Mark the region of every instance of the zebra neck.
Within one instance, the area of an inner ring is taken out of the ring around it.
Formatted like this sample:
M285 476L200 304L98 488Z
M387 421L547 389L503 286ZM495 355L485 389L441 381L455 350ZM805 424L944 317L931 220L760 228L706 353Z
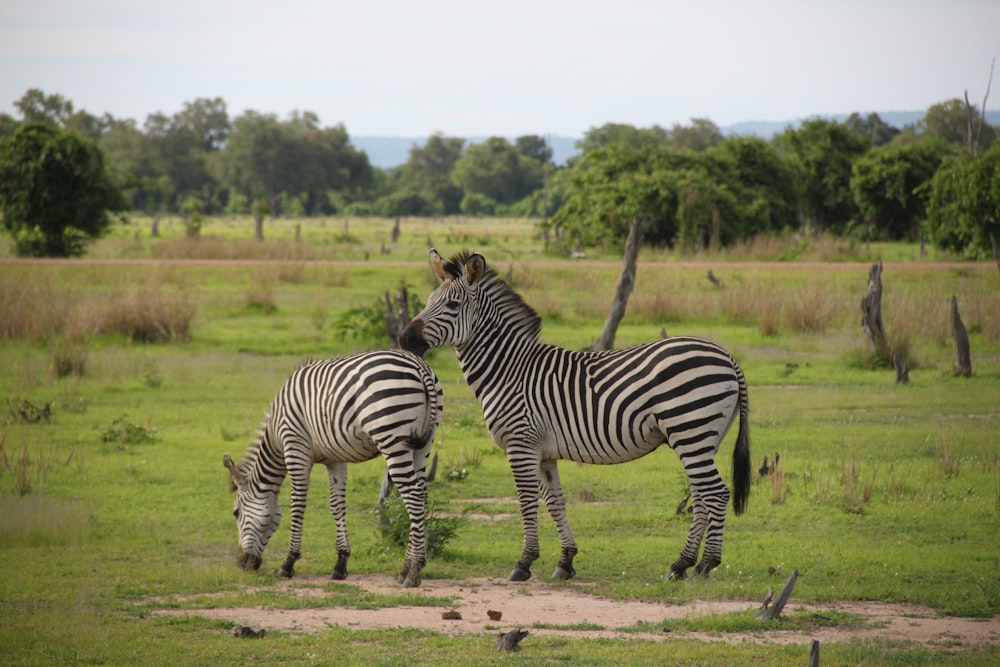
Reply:
M470 387L481 402L488 399L488 395L520 381L526 366L518 361L535 356L535 352L547 346L532 336L519 335L508 326L501 324L484 328L480 335L476 336L464 346L456 349L460 366Z
M245 480L246 484L261 491L268 491L277 492L284 480L287 473L284 458L284 452L280 445L275 444L276 439L269 436L268 428L265 426L256 442L251 446L239 466L239 470Z

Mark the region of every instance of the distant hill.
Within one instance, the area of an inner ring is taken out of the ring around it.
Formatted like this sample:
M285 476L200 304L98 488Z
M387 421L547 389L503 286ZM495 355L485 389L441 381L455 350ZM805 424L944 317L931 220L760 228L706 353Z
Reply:
M410 149L415 145L423 146L427 137L361 136L355 136L350 139L354 146L365 151L372 166L384 169L398 166L408 161ZM755 135L767 139L784 131L787 126L797 127L809 117L795 120L777 121L744 121L719 128L725 136L740 135ZM581 138L556 135L545 135L552 149L554 163L564 166L570 158L579 154L576 144ZM876 112L884 122L901 129L922 119L924 111L890 111L886 112ZM1000 110L987 111L986 120L992 127L1000 126ZM849 114L817 115L810 118L824 118L841 122L848 118ZM471 145L487 140L485 136L465 138ZM870 112L860 112L863 117ZM512 142L515 137L507 137Z

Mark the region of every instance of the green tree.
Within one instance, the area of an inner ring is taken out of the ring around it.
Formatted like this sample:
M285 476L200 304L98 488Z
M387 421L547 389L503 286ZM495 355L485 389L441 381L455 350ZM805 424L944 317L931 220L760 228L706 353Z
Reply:
M716 124L707 118L691 118L691 125L674 124L668 133L668 142L676 148L702 152L721 143L725 138Z
M887 144L900 134L899 129L883 121L877 113L870 113L863 118L859 113L853 112L844 123L847 128L867 138L873 148Z
M459 213L463 190L452 179L452 172L456 163L463 153L465 142L462 138L446 137L440 133L433 133L422 146L415 145L411 148L408 160L399 170L401 184L412 192L421 193L423 198L435 201L436 207L441 213L448 214Z
M916 237L926 216L926 208L930 193L930 184L938 168L949 152L947 145L940 141L923 141L915 144L885 145L873 149L854 162L851 179L851 190L860 214L860 221L868 231L867 235L890 240L912 239Z
M20 99L14 102L14 106L21 112L24 124L41 123L62 127L66 119L74 114L74 104L59 94L46 95L41 89L33 88L27 91Z
M927 228L931 239L937 247L956 251L972 258L989 257L994 242L1000 243L1000 141L996 141L990 149L975 158L965 155L954 157L944 162L935 174L931 184L931 192L927 210Z
M3 224L13 237L18 255L26 256L76 256L82 254L88 241L103 234L111 223L109 212L125 209L125 201L113 183L105 167L103 155L96 145L73 132L66 132L52 125L43 123L25 123L11 136L0 142L0 208L3 214Z
M658 125L647 128L638 128L634 126L625 124L608 123L599 127L592 128L585 133L581 141L577 142L577 147L584 153L616 145L623 145L633 148L640 148L646 146L662 146L669 143L669 133Z
M988 149L996 137L996 131L981 118L980 111L975 105L968 105L962 99L955 98L929 107L918 127L919 134L924 137L939 139L963 148L972 156Z
M536 160L523 154L504 137L490 137L485 142L471 145L455 163L452 174L453 181L467 194L473 193L484 195L498 204L512 204L524 198L543 185L543 164Z
M752 136L733 136L705 151L706 157L710 158L715 166L713 172L737 198L739 225L733 230L735 238L745 238L761 233L794 228L797 223L797 202L793 172L772 144L760 138Z
M806 222L821 230L843 233L858 213L850 187L853 162L869 149L868 139L843 125L832 121L816 119L805 122L797 129L790 128L776 138L777 144L793 169L797 193Z

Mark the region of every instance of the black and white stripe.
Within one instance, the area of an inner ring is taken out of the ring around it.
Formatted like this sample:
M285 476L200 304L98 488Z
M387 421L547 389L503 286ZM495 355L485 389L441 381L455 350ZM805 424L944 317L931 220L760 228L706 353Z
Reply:
M275 397L258 439L250 446L243 460L236 466L227 453L223 459L237 494L234 510L239 529L238 566L257 570L265 547L281 521L277 494L287 474L291 484L291 534L288 552L279 574L290 578L301 551L301 534L312 465L319 462L327 467L330 483L330 509L336 523L338 560L331 577L343 580L350 551L346 523L346 490L347 464L369 460L380 454L386 459L388 475L399 491L410 517L409 543L399 581L406 586L419 586L426 555L426 462L442 411L442 387L431 369L415 354L394 349L308 362L293 373Z
M454 345L466 379L482 405L485 419L494 441L506 451L516 485L524 528L524 548L510 580L528 580L532 563L539 555L537 524L539 493L556 525L562 552L554 577L570 578L575 572L571 563L578 549L567 522L557 465L559 459L598 464L616 464L640 458L666 443L679 455L690 483L694 514L687 541L677 560L670 567L669 576L680 579L696 563L695 574L706 574L721 562L724 524L730 494L713 461L722 441L738 416L741 422L734 453L733 505L737 515L744 511L749 493L750 467L747 384L740 366L730 354L712 342L690 337L672 338L605 352L577 352L542 343L539 339L541 318L490 269L481 254L463 253L446 262L432 249L431 264L442 283L429 297L426 307L401 334L400 346L420 354L432 347ZM704 541L701 562L697 557Z

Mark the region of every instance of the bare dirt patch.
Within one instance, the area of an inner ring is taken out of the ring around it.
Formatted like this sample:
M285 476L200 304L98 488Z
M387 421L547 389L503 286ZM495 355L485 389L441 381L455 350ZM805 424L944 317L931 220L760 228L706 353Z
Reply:
M279 610L250 607L216 607L197 609L155 611L153 615L188 615L228 621L236 625L290 632L316 633L337 626L352 629L415 628L451 635L496 634L518 628L528 628L534 636L635 639L696 638L704 641L807 644L814 639L824 643L869 639L911 642L922 645L943 647L1000 646L1000 616L985 620L937 616L933 609L912 605L849 601L797 606L793 599L786 608L786 613L813 613L846 612L867 618L864 628L819 627L807 634L794 631L765 629L753 632L716 634L699 632L638 632L621 630L644 621L655 624L665 620L756 610L759 601L698 601L681 605L604 599L573 588L549 585L538 581L514 583L498 579L477 578L465 580L425 579L419 589L408 591L421 596L455 599L451 608L436 606L404 606L375 609L331 608ZM402 591L393 578L385 575L351 575L346 583L375 594L397 595ZM299 577L279 585L306 595L331 582L324 577ZM457 611L460 618L443 619L446 611ZM489 612L501 612L501 620L491 620Z

